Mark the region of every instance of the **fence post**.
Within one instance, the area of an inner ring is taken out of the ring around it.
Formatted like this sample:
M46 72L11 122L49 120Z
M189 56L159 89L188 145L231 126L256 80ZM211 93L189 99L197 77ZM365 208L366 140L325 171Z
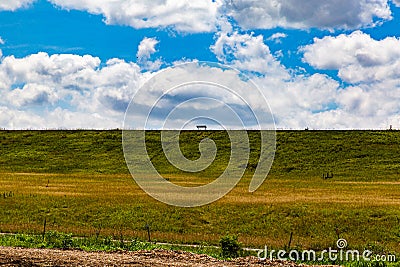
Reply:
M288 245L288 249L290 249L291 244L293 235L293 232L291 232L290 235L290 237Z
M148 237L148 242L151 242L150 228L149 224L146 224L146 226Z
M45 239L46 227L47 219L46 216L44 220L43 231L43 241Z

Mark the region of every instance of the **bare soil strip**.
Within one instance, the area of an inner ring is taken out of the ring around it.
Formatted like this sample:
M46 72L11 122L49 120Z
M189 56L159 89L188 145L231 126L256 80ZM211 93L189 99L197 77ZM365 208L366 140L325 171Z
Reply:
M226 266L257 266L288 267L293 267L304 266L292 262L274 261L262 261L255 257L240 258L230 261L226 261L218 260L206 255L200 255L187 252L160 250L129 252L116 252L112 253L100 252L88 252L73 250L32 249L5 247L0 247L0 266L5 267L17 266L22 267L63 266L103 266L189 266L194 266L198 267L213 266L219 267Z

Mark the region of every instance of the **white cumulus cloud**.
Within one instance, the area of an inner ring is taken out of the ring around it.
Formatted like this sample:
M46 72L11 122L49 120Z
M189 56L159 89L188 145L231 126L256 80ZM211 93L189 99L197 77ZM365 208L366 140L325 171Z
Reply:
M287 28L315 28L334 29L338 28L347 29L353 29L361 27L374 25L381 20L391 20L391 11L387 0L333 0L329 1L311 0L300 1L294 0L275 0L271 1L245 0L226 0L227 10L228 14L237 21L239 25L247 29L284 27Z
M205 67L199 64L200 68L188 67L175 74L188 80L221 81L228 86L240 83L254 82L265 95L274 114L278 128L302 129L306 127L320 129L386 128L391 124L396 128L400 127L400 79L397 73L398 49L398 39L394 38L376 40L361 32L317 39L310 45L303 48L304 60L317 68L338 70L343 80L356 83L350 86L346 86L324 74L316 73L312 75L300 74L284 67L272 54L262 35L235 32L218 34L211 49L221 62L243 71L250 76L251 80L225 75L229 71ZM121 128L125 110L136 91L151 77L159 72L147 71L138 63L128 62L115 58L102 63L99 58L89 55L82 56L69 54L51 55L42 52L21 58L7 56L0 59L0 127L17 129L26 128ZM223 102L240 106L240 99L217 89L205 87L201 84L188 90L181 96L178 92L170 94L168 98L161 102L160 115L177 105L178 101L201 96L215 96ZM240 95L245 96L254 107L265 111L265 103L243 84L238 91ZM139 57L149 59L156 49L157 40L148 38L142 41L143 47L137 51ZM358 66L365 78L349 78L345 75L350 66ZM200 107L213 111L213 106L205 107L195 102L184 115L194 114ZM164 79L161 87L154 90L168 90L172 85L170 79ZM149 94L155 93L150 90L143 95L141 105L152 105L148 102ZM388 78L380 78L379 71L386 72ZM368 75L371 67L375 72L375 76ZM144 117L137 113L137 120L143 121Z
M400 39L395 37L388 37L382 40L374 40L371 36L360 31L356 31L349 35L342 34L336 37L328 36L321 39L315 38L313 44L305 46L302 50L304 53L304 61L319 69L329 69L338 70L340 78L349 83L358 83L362 82L366 83L396 79L400 81Z
M389 1L399 6L399 0L335 0L328 1L312 0L299 1L295 0L275 0L271 1L263 0L159 0L152 1L132 0L84 0L47 0L57 6L69 10L73 9L85 11L94 14L104 16L104 21L108 24L128 25L134 28L171 28L180 32L196 33L201 32L214 32L227 26L227 18L233 17L240 27L247 29L268 29L278 27L303 29L312 28L335 29L354 29L369 26L373 26L380 22L392 19ZM37 0L8 0L0 2L0 10L16 10L22 7L27 7Z
M151 55L157 52L156 47L156 45L160 42L155 38L149 38L145 37L140 43L138 47L138 50L136 55L137 57L137 61L143 69L150 70L155 70L159 69L162 63L163 62L159 59L152 61L150 59Z
M387 128L390 124L398 128L400 123L399 119L400 108L400 38L390 37L380 40L375 40L371 36L360 31L356 31L348 35L344 34L337 36L328 36L321 39L314 39L314 43L306 46L301 49L304 54L303 60L318 69L322 69L337 70L339 78L348 83L353 85L339 90L336 101L338 108L341 112L336 112L335 115L340 116L344 121L352 123L356 129L357 127L370 128ZM344 114L350 115L346 119Z
M93 14L100 14L104 16L106 24L114 24L127 25L136 28L172 28L178 31L187 32L211 32L216 30L219 15L218 11L222 1L204 0L156 0L152 1L130 0L87 0L83 1L79 0L48 0L60 7L67 9L74 9L86 11Z
M277 42L275 43L280 43L281 41L281 39L288 37L288 35L284 33L279 32L277 33L276 33L270 36L267 40L271 40Z
M17 88L8 93L7 96L8 103L9 103L18 108L26 106L31 106L35 105L40 106L51 104L54 104L58 99L57 92L56 94L55 89L42 84L29 83L21 88Z
M142 58L146 59L150 58L150 55L156 52L156 48L154 47L160 42L155 38L149 38L145 37L140 43L138 47L137 58L142 59Z
M331 126L330 122L319 122L318 124L312 121L314 114L327 112L330 108L330 104L335 104L338 93L339 86L338 82L325 75L320 74L308 75L295 75L289 70L282 66L278 60L273 57L269 48L265 43L263 35L243 34L236 32L231 34L222 34L217 38L215 43L211 48L219 60L241 70L248 72L252 79L264 93L275 116L278 128L292 128L301 129L312 125L316 127L328 128Z
M400 80L394 76L389 79L375 79L372 84L367 76L358 86L343 86L337 81L326 75L317 73L312 75L298 74L283 67L272 55L262 36L256 36L252 34L241 34L236 32L231 34L221 34L212 48L218 59L225 63L246 71L250 71L251 78L263 92L268 100L274 114L278 128L292 129L303 129L307 126L311 129L387 129L389 125L400 128ZM373 51L377 41L369 40L364 34L356 32L350 39L359 34L362 38L354 44L339 38L335 44L326 49L317 50L318 46L302 48L307 60L322 68L338 69L359 62L360 58L355 51L367 47ZM381 53L378 62L372 61L367 63L365 57L361 60L367 69L369 65L384 69L388 66L393 72L398 69L392 66L390 62L398 60L397 51L397 39L381 40L375 51ZM251 71L256 72L253 76Z
M264 42L264 38L262 35L246 34L241 34L237 32L232 33L220 33L214 44L210 48L220 61L226 64L229 64L238 69L241 70L253 72L257 72L261 74L272 76L279 79L283 77L288 78L286 71L282 65L273 57L268 46Z
M111 59L101 66L99 58L88 55L83 56L64 54L49 55L42 52L18 59L13 56L4 57L0 62L0 106L5 110L0 116L1 127L12 128L55 128L59 127L84 128L98 127L103 128L111 128L122 127L123 114L132 96L137 89L148 77L149 73L142 73L138 65L118 59ZM26 120L30 115L33 120Z
M37 0L4 0L0 2L0 11L2 10L13 11L17 10L17 9L29 6L30 4L36 1Z

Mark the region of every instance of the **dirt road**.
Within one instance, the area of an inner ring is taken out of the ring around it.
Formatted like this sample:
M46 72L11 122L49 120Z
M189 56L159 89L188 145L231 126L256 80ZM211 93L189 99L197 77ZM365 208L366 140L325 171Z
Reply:
M214 266L218 267L227 266L262 266L285 267L295 267L300 266L292 262L272 261L262 261L254 257L241 258L231 261L226 261L218 260L206 255L199 255L187 252L160 250L147 251L107 253L103 252L88 252L73 250L30 249L4 247L0 247L0 266L4 267L19 266L25 267L54 266L111 266L194 266L199 267Z

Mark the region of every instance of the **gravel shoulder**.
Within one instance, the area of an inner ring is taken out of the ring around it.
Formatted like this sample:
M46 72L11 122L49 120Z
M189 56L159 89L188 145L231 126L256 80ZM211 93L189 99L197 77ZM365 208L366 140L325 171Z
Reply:
M194 266L198 267L213 266L219 267L226 266L257 266L290 267L306 266L296 264L292 262L274 261L262 261L255 257L240 258L230 261L226 261L218 260L207 255L200 255L187 252L177 251L158 250L129 252L115 252L111 253L101 252L89 252L74 250L33 249L6 247L0 247L0 266L4 267L19 266L25 267L48 266L105 266L186 266Z

